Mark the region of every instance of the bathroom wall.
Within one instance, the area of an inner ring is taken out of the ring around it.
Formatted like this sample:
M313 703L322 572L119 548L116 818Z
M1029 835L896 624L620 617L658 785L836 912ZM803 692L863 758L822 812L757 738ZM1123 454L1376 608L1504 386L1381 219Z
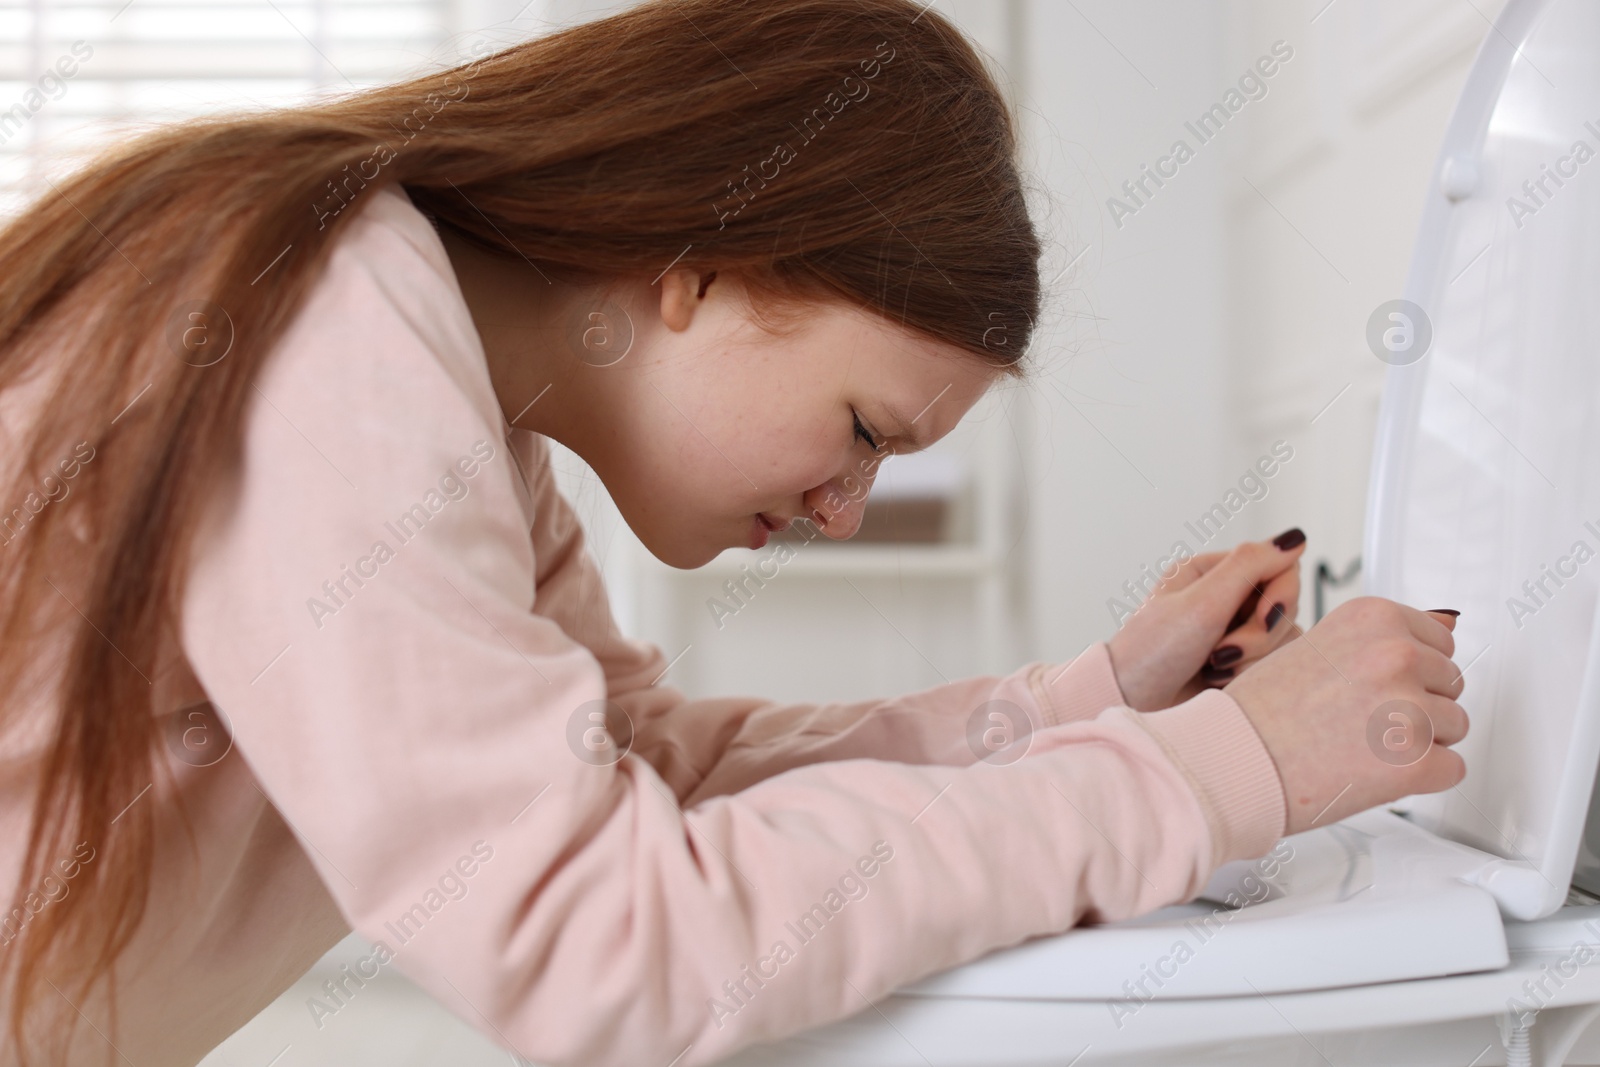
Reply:
M1107 601L1127 597L1120 586L1170 550L1186 516L1199 511L1224 490L1230 441L1225 357L1229 266L1225 158L1218 143L1203 146L1159 186L1148 179L1136 206L1120 186L1142 178L1141 165L1154 166L1184 132L1182 123L1212 103L1224 88L1222 65L1228 9L1218 4L1031 1L1021 6L1022 111L1034 167L1042 180L1051 307L1037 345L1038 381L1030 396L1034 426L1027 463L1030 655L1063 660L1115 631L1116 619ZM1114 195L1135 212L1107 206Z

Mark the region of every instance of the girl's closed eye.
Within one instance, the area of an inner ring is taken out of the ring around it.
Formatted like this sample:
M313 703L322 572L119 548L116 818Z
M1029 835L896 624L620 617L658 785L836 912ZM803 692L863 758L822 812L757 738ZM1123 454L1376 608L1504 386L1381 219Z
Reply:
M866 442L873 451L878 451L879 447L864 427L860 420L858 415L853 410L852 415L855 433L858 438Z

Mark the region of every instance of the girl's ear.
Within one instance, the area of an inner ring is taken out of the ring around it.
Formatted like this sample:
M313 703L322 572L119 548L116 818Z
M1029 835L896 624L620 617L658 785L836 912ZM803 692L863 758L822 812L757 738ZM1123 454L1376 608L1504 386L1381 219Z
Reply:
M692 320L698 301L703 299L717 273L713 271L701 276L697 271L686 269L668 271L660 280L661 292L661 318L671 330L680 331L687 328Z
M698 273L691 270L669 270L660 279L660 312L663 323L670 329L676 332L687 329L693 318L697 301L695 293L698 282Z

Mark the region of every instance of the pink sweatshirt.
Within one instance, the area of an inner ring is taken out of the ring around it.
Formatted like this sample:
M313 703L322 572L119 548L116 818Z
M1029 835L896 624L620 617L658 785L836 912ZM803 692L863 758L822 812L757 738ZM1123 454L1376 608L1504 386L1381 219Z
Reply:
M1218 690L1154 714L1124 707L1104 644L1093 644L1069 665L1040 663L884 700L785 706L750 697L689 701L663 681L664 653L618 632L575 514L552 480L546 439L505 425L471 318L438 235L399 188L371 189L317 284L265 367L244 426L244 476L237 494L219 493L198 551L169 665L156 680L171 769L133 802L153 807L161 843L148 915L119 971L120 1053L141 1067L192 1064L271 1001L352 927L379 945L365 976L392 965L490 1037L539 1064L597 1067L709 1063L741 1047L842 1018L910 982L1028 938L1130 917L1194 897L1219 863L1263 854L1285 830L1285 800L1272 759L1238 705ZM0 872L14 885L40 739L9 738L0 788ZM968 717L986 701L1012 701L1037 724L1026 757L1002 767L976 761L968 742ZM232 749L204 767L226 741L182 708L209 697L231 723ZM103 1062L106 1043L74 1013L79 1063ZM190 818L199 850L191 854L178 811ZM609 703L613 745L594 716ZM351 970L344 995L358 998L363 977ZM76 1006L100 1021L100 1002Z

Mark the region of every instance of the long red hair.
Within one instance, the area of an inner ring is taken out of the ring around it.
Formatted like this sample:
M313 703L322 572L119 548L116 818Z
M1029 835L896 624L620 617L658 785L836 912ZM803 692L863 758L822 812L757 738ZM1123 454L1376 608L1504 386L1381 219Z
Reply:
M173 631L191 543L204 502L237 475L242 417L261 363L317 278L329 249L371 186L400 181L417 206L486 249L572 280L655 274L668 266L741 272L760 308L790 309L819 300L845 300L1016 374L1038 312L1040 248L1017 169L1014 124L994 79L970 43L937 12L911 0L655 0L435 73L310 106L188 121L139 135L56 184L0 232L0 394L32 396L24 446L7 458L0 516L0 730L42 738L31 828L12 909L80 843L93 850L66 897L30 916L0 955L0 977L15 980L8 1028L22 1058L29 1008L56 988L75 1002L114 964L145 914L154 844L149 804L127 806L164 768L153 696L160 633ZM232 345L220 362L202 358L186 330L196 313L226 322ZM74 458L69 493L52 495Z

